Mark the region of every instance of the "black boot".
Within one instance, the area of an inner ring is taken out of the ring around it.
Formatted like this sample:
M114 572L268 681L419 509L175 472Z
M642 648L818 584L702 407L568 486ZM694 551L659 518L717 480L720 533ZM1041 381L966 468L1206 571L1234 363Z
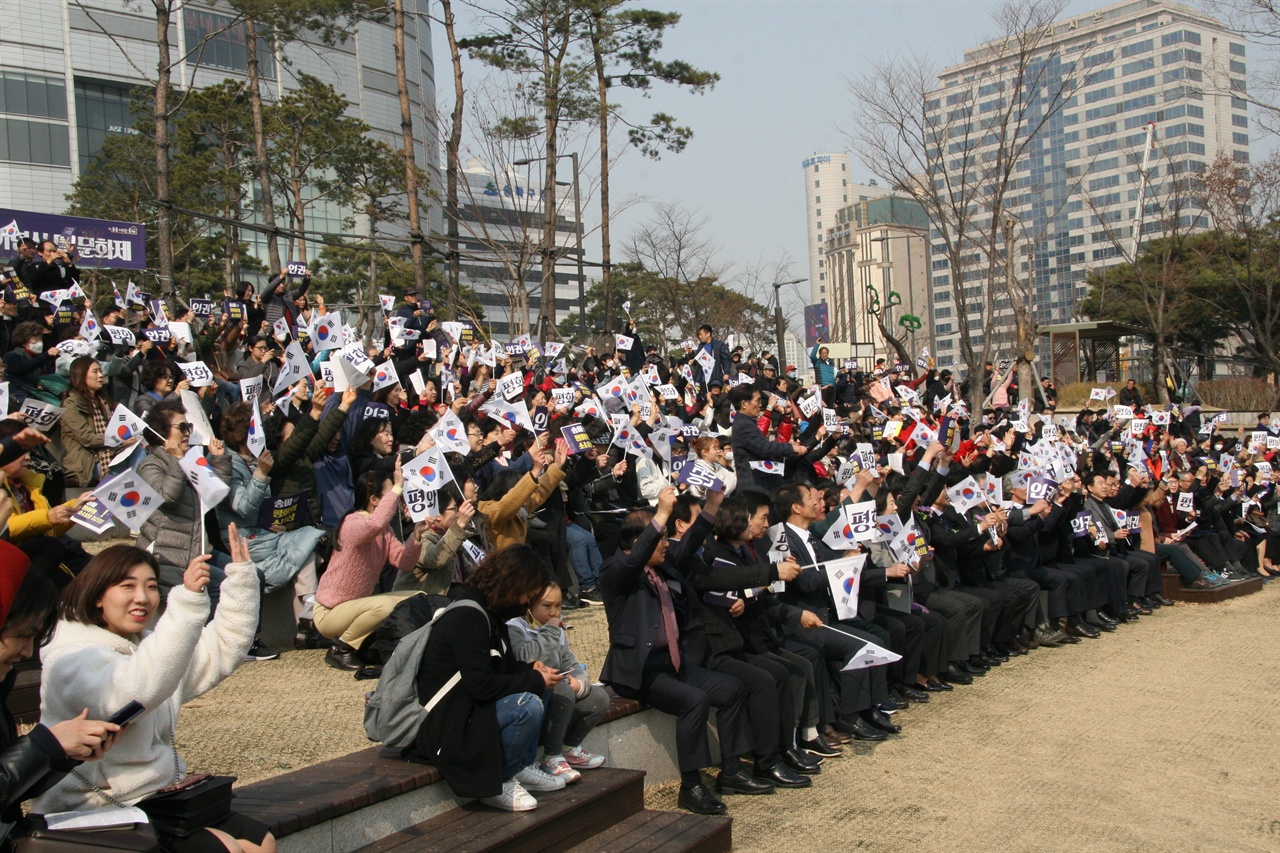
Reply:
M328 665L336 669L353 672L361 669L364 665L358 656L358 651L341 640L335 640L330 650L326 653L325 660Z

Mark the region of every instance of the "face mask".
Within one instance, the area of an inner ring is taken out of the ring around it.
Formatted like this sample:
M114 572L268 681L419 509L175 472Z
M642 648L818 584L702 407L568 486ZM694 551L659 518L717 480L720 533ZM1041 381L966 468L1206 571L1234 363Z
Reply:
M40 355L44 350L42 342L37 341L29 344L24 348L33 355Z

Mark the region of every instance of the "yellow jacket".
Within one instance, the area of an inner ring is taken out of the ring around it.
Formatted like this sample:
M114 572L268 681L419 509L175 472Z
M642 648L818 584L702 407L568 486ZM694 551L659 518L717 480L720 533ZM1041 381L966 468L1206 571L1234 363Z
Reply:
M529 515L536 511L559 485L565 476L565 472L555 463L545 470L540 478L536 480L528 472L502 499L495 501L479 501L477 508L488 528L488 537L494 551L513 544L526 544L527 520L520 518L519 510L524 507Z
M53 525L49 518L50 506L48 501L41 491L45 479L42 474L27 470L20 475L22 481L30 493L34 509L20 514L16 510L19 502L12 485L7 479L3 485L15 505L15 513L9 517L8 525L10 540L15 543L43 535L61 536L68 532L72 525L71 521L60 525ZM65 506L74 507L74 501L68 501Z

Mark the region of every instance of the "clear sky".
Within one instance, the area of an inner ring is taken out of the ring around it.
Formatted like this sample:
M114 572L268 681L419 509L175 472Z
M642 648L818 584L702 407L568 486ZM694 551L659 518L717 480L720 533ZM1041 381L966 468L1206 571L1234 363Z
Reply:
M630 114L642 118L663 109L694 129L694 137L683 153L652 161L631 150L613 170L612 195L616 201L628 196L646 198L615 217L613 247L617 261L627 233L651 215L653 202L677 203L705 214L707 232L721 248L723 261L741 272L751 267L783 265L780 280L808 276L801 160L814 152L845 151L851 110L847 79L869 60L916 52L944 66L958 61L963 51L994 34L989 12L998 4L984 0L654 0L638 0L641 7L680 12L684 18L667 36L663 56L682 59L722 75L713 91L698 97L671 87L656 89L648 100L628 91L619 100ZM442 100L448 101L452 90L446 43L438 27L435 33L436 76ZM794 329L809 291L806 283L784 295L784 307ZM1066 14L1080 14L1112 4L1097 0L1073 0ZM587 259L599 259L599 232L587 236ZM593 198L584 216L589 231L599 222ZM853 157L853 178L861 182L871 177Z

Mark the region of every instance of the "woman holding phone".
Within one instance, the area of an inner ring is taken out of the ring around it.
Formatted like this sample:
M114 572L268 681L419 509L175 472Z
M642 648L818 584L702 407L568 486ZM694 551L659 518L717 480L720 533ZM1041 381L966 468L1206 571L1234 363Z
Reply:
M196 555L187 566L181 584L169 593L165 612L150 630L146 629L159 606L158 564L151 554L130 545L114 545L97 555L63 593L59 626L45 651L40 715L47 726L73 718L88 707L90 716L106 717L136 701L146 709L125 730L106 759L74 770L33 803L33 811L45 813L135 804L146 811L160 791L183 781L187 770L175 748L176 722L180 706L217 686L242 663L254 637L259 608L258 574L234 525L227 531L232 560L222 584L221 600L209 625L210 554ZM275 843L266 826L231 811L186 837L167 833L165 825L156 825L163 849L169 853L274 852Z

